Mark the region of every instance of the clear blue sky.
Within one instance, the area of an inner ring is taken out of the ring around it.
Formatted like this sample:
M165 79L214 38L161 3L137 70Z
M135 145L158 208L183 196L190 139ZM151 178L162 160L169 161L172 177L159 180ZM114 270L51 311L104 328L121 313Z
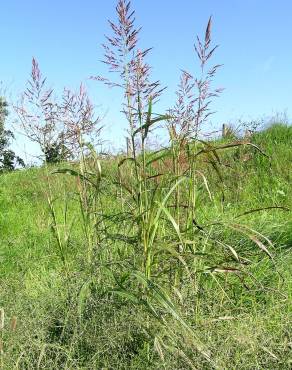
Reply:
M286 112L291 115L292 89L292 50L291 41L292 35L291 24L292 0L182 0L178 1L162 0L133 0L132 4L136 10L137 24L143 26L140 39L142 47L155 47L148 61L154 66L153 73L155 78L159 78L168 89L163 98L159 109L167 108L174 101L174 91L179 78L179 69L184 68L195 74L197 67L193 46L196 34L203 34L209 16L213 14L213 41L221 45L213 62L225 64L216 77L217 85L226 89L213 108L219 112L213 117L214 125L224 122L233 121L240 118L249 119L271 116L277 112ZM102 50L100 46L109 30L107 19L115 19L115 0L2 0L0 5L1 19L0 25L1 43L0 78L14 97L23 89L30 70L32 55L38 59L41 69L53 86L60 91L63 86L75 87L84 80L96 105L101 105L100 111L109 111L105 120L107 126L105 137L113 141L118 145L122 142L124 123L119 111L119 93L108 90L99 83L87 80L89 76L104 74L106 69L99 61L102 57Z

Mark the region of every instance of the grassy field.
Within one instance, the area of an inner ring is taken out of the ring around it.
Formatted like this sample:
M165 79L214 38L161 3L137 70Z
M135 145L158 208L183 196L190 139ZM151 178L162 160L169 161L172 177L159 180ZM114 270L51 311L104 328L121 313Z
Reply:
M64 173L52 173L57 169L51 167L33 168L0 176L1 232L0 247L1 369L290 369L292 365L291 308L292 236L291 197L292 128L284 125L274 125L252 136L251 143L258 146L266 155L247 145L216 150L217 162L211 158L207 150L196 163L196 174L191 185L185 177L171 177L168 170L172 155L166 151L153 160L154 153L147 153L147 160L151 165L147 186L138 193L132 163L121 162L122 158L103 159L83 158L81 167L74 165ZM213 147L226 146L227 139L210 143ZM146 193L148 208L136 198ZM180 164L183 172L187 160L181 156ZM188 219L190 207L192 211L191 224ZM193 200L191 205L186 203L191 195Z

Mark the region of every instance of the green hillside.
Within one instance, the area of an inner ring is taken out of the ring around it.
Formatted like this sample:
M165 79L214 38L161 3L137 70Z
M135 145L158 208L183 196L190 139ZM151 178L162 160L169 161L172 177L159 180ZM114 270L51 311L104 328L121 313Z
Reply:
M191 187L188 177L171 177L168 172L171 161L170 153L147 154L149 191L144 193L146 205L143 212L140 208L138 186L134 179L135 166L129 161L121 162L122 158L103 159L89 158L84 168L71 164L71 173L52 173L57 169L52 167L33 168L0 175L0 277L0 303L1 313L0 328L1 368L8 369L289 369L292 365L291 307L292 239L292 127L278 124L252 136L251 144L226 147L226 143L238 140L232 138L210 143L216 150L205 150L198 158ZM186 159L180 159L183 172Z

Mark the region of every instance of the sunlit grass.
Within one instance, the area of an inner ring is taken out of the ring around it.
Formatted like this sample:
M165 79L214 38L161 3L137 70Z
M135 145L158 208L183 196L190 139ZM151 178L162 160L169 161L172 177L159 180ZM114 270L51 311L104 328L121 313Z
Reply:
M201 178L202 187L197 190L202 193L197 202L197 224L206 231L184 229L184 208L181 209L179 229L170 202L163 201L176 182L163 182L151 207L147 232L156 234L151 245L151 276L147 278L144 268L145 254L139 240L140 233L136 218L140 217L129 192L120 192L119 181L115 181L118 161L101 161L102 180L99 191L100 203L95 206L103 224L89 226L98 232L98 243L94 244L92 259L88 260L88 241L85 237L79 199L80 189L76 176L53 174L54 168L31 169L1 176L1 306L5 313L5 323L1 335L3 347L2 362L4 368L76 368L80 369L105 368L228 368L253 369L257 368L288 369L291 365L291 312L288 304L291 299L291 228L290 212L280 209L265 210L240 216L235 222L255 230L271 240L274 246L266 245L273 257L273 261L246 235L219 224L205 228L213 219L226 224L247 210L267 207L273 205L289 208L292 202L288 180L289 172L290 128L277 127L255 135L254 140L268 154L274 156L270 162L255 151L250 160L233 166L241 183L232 181L233 172L222 170L226 191L224 203L218 190L218 178L214 170L207 175L212 201ZM70 239L66 246L66 271L54 233L47 200L50 185L50 197L53 201L57 227L64 238L64 208L70 229ZM17 320L16 328L11 329L11 320L15 316ZM226 152L221 158L227 161L234 160ZM289 137L285 142L276 137ZM92 190L87 189L88 196L92 196ZM136 184L129 179L129 186Z

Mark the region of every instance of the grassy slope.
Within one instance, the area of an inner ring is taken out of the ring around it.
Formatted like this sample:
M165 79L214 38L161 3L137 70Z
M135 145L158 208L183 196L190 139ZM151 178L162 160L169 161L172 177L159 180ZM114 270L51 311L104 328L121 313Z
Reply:
M15 366L23 369L38 368L78 368L82 369L109 368L184 368L188 365L174 364L174 356L165 356L163 366L158 355L154 355L150 363L145 366L145 352L142 346L143 336L139 307L134 309L125 302L114 300L98 291L90 302L87 316L83 317L82 326L75 326L74 321L83 302L79 300L69 313L64 316L64 307L67 298L64 287L66 283L54 239L51 234L46 195L48 188L45 169L31 169L0 176L0 229L1 235L0 244L0 306L5 310L5 329L2 333L4 352L2 363L4 369L11 369ZM252 273L264 288L253 285L248 291L234 278L233 296L225 296L225 287L206 281L204 296L198 307L196 323L199 337L211 350L224 368L251 369L289 369L291 365L291 314L288 303L291 298L291 272L292 220L290 211L272 210L243 216L240 220L271 238L275 244L274 262L262 257L253 265ZM254 136L254 140L272 159L272 164L264 157L255 155L243 165L237 163L237 157L232 155L225 159L232 163L233 170L225 170L226 190L225 214L237 215L249 209L274 205L281 205L292 208L291 180L292 176L292 128L276 126ZM77 296L82 286L82 242L77 218L74 224L69 256L71 270L75 271L70 283ZM74 189L74 182L64 176L52 177L52 193L60 199ZM203 214L223 214L203 200L197 204ZM184 303L185 315L190 321L194 309L192 299ZM226 231L224 237L229 243L244 247L242 239L232 240L234 236ZM17 317L18 323L15 331L9 330L9 321L13 316ZM110 210L117 206L113 197L105 200L106 207ZM65 333L59 333L65 320L73 323ZM73 205L69 215L73 215L77 207ZM60 201L60 215L62 206Z

